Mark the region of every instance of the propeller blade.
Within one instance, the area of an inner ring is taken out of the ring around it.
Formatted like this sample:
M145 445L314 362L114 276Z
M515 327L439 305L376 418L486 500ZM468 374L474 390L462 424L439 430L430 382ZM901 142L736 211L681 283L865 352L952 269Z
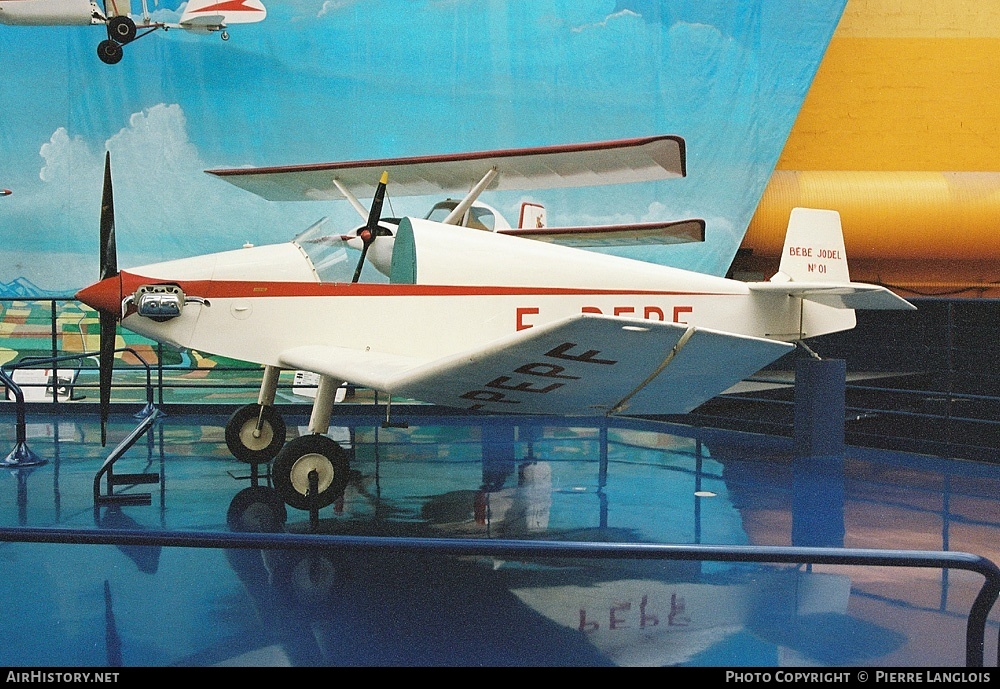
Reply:
M101 432L101 441L103 447L106 443L106 430L109 414L118 314L113 312L100 311L99 389ZM106 156L100 222L100 280L119 275L117 262L110 152L106 152Z
M388 179L388 174L385 170L382 174L373 199L366 227L372 232L373 238L378 231L379 227L378 224L381 216Z
M370 241L364 243L359 261L352 279L352 284L358 282L364 263L367 252L371 243Z
M101 436L102 447L106 444L106 430L109 417L112 379L116 338L117 316L112 313L101 311L100 318L99 389Z
M110 151L106 155L100 222L100 276L102 280L108 277L112 277L118 274L115 233L113 192L112 185L110 159Z
M361 256L353 276L352 283L357 283L360 277L368 249L378 235L385 233L379 225L388 179L388 171L383 171L373 199L366 226L357 233L362 238L363 244Z

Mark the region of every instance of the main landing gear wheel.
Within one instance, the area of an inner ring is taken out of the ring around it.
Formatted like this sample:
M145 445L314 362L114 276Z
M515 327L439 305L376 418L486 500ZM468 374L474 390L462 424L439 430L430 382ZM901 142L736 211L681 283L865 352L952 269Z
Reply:
M230 418L226 425L225 436L228 449L239 460L249 464L260 464L269 462L276 456L285 442L286 434L286 426L280 415L273 406L263 406L256 404L249 404L237 410ZM260 432L257 433L258 417L261 421Z
M347 486L349 477L349 462L347 454L340 445L323 435L313 434L293 439L279 452L272 465L272 478L275 489L284 501L293 508L308 511L314 506L318 509L329 505L342 496ZM310 474L315 471L318 479L318 488L316 496L309 496Z
M108 27L109 37L120 44L125 44L130 42L135 39L137 33L137 29L134 22L131 18L124 16L118 16L108 19Z
M97 48L97 53L101 61L110 65L116 64L123 58L123 51L121 45L112 40L108 39L100 42Z

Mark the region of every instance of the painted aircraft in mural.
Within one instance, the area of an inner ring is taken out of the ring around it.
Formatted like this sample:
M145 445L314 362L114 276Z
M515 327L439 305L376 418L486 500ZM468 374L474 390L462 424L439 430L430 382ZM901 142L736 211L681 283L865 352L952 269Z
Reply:
M274 199L332 198L335 193L351 199L370 194L373 200L362 225L349 231L329 231L319 222L287 243L246 248L122 270L117 267L110 165L106 168L102 209L100 281L78 292L77 298L100 312L102 428L108 417L116 324L157 341L261 364L264 370L258 401L237 411L226 426L226 442L236 458L254 465L270 462L273 483L284 501L298 509L319 509L341 496L348 481L348 454L327 435L337 391L346 383L387 394L386 423L393 396L476 412L592 416L679 414L690 411L793 349L802 339L855 327L854 309L912 309L912 305L881 286L850 282L837 212L799 208L792 212L780 271L768 282L747 283L557 244L559 238L600 234L601 228L535 233L535 228L476 230L467 223L479 195L487 187L508 189L609 184L684 176L684 141L674 136L592 144L300 167L214 171L215 175ZM273 403L282 369L308 371L320 375L307 433L285 443L285 424ZM469 190L442 219L409 217L388 220L381 217L389 177L416 193ZM608 236L636 231L611 226Z
M181 29L196 33L209 33L219 31L224 41L229 39L227 27L233 24L260 22L266 17L266 10L260 0L188 0L178 23L153 22L148 10L147 0L142 0L142 13L138 22L130 16L130 0L103 0L103 8L94 0L0 0L0 23L12 25L55 26L100 25L106 28L107 38L98 44L97 52L100 59L107 64L117 64L123 57L123 46L156 30Z

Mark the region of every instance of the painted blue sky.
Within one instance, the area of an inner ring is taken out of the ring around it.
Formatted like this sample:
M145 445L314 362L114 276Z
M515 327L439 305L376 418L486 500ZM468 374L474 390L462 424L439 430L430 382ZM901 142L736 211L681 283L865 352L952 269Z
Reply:
M264 0L269 14L262 23L231 27L231 40L174 30L150 34L127 46L120 64L105 66L95 55L103 27L0 27L0 63L9 66L0 85L0 185L15 191L0 201L0 284L24 275L41 288L71 292L97 277L96 247L103 154L112 151L120 263L123 267L206 252L286 240L323 215L351 229L359 219L346 202L270 203L204 173L207 168L290 164L534 146L663 134L681 135L687 142L688 178L658 183L545 192L495 194L483 199L515 220L521 199L544 202L553 226L701 217L708 221L705 245L629 250L625 255L720 274L726 271L769 177L846 1L600 0ZM423 215L435 198L391 199L391 215ZM175 22L184 6L168 0L154 8L156 19Z

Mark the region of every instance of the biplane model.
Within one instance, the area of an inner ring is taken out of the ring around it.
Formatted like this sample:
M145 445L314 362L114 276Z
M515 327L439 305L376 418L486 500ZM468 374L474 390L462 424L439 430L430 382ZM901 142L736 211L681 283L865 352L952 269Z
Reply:
M97 53L103 63L117 64L123 58L123 46L156 30L181 29L196 33L221 32L222 40L229 40L228 25L260 22L266 17L266 9L260 0L188 0L179 21L175 23L154 21L148 10L147 0L142 0L142 13L138 22L130 16L130 0L104 0L102 8L96 0L0 0L0 23L11 25L54 26L98 25L106 27L107 37L98 44Z
M348 480L348 454L327 435L336 394L345 382L389 395L477 412L576 415L662 415L688 412L791 350L801 339L855 327L854 308L909 309L914 307L883 287L850 282L837 212L798 208L792 213L780 270L769 282L747 283L601 253L559 243L647 241L692 241L705 226L701 221L597 228L510 228L495 219L492 232L470 224L482 190L594 185L684 176L684 141L672 136L600 143L311 166L209 171L223 179L272 199L348 198L364 217L364 224L348 231L329 231L321 221L287 243L250 247L118 271L109 157L101 216L101 279L76 296L101 313L101 427L108 417L116 324L161 342L262 364L264 373L258 401L235 412L226 427L227 444L236 458L254 465L269 462L275 489L289 505L303 510L327 506L343 493ZM282 369L310 371L320 376L306 434L285 443L285 425L273 401ZM389 178L406 193L467 192L440 218L381 218ZM373 200L367 211L357 200L370 194Z

